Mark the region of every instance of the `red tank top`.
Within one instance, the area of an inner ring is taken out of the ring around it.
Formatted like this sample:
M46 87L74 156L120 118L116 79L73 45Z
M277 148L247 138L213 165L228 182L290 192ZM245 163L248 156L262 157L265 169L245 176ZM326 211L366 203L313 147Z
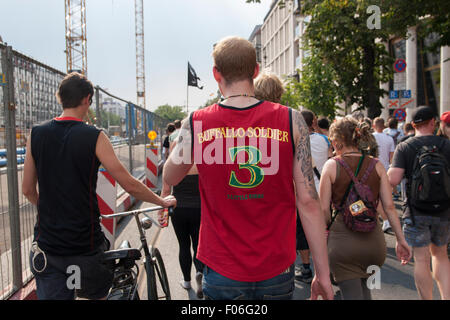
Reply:
M214 270L224 276L237 281L255 282L269 279L280 274L294 262L296 257L296 209L293 179L293 161L294 147L291 123L291 108L268 102L261 102L255 105L242 109L216 104L194 112L190 120L193 139L194 160L199 172L199 186L201 197L201 223L197 258Z

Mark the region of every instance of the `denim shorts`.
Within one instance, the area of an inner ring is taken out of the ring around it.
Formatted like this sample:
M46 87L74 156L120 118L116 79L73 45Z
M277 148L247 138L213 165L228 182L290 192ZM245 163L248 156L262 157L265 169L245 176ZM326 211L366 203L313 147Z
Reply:
M110 267L103 263L104 256L103 253L105 248L100 248L86 255L72 256L53 256L46 253L46 267L43 254L38 254L34 260L34 265L39 272L33 268L33 259L34 253L30 251L30 266L36 282L36 292L39 300L73 300L77 297L95 300L101 299L107 296L112 285L113 276L113 272Z
M270 279L257 282L246 282L236 281L223 276L207 266L204 267L203 288L204 295L206 300L291 300L294 292L294 265L292 265L283 273Z
M404 219L403 230L407 243L412 247L424 247L432 243L436 246L443 246L448 244L450 240L450 221L448 218L444 218L433 216L424 216L414 215L415 224L413 224L411 217L407 217Z

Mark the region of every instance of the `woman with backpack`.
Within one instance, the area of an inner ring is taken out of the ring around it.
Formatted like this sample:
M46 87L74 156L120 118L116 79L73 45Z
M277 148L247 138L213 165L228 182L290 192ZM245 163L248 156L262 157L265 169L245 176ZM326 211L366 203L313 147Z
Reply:
M335 157L327 161L323 169L320 185L320 199L329 230L328 243L328 249L331 273L340 290L343 300L371 300L371 294L366 280L372 275L371 265L381 267L384 263L386 255L386 245L384 235L381 229L376 209L380 200L387 215L397 239L396 253L403 266L411 259L411 250L406 242L401 229L400 222L392 198L392 189L389 183L385 169L378 160L360 151L370 138L370 127L365 123L359 123L350 117L345 117L332 124L330 128L330 138L337 154ZM332 203L333 215L330 209L330 201Z

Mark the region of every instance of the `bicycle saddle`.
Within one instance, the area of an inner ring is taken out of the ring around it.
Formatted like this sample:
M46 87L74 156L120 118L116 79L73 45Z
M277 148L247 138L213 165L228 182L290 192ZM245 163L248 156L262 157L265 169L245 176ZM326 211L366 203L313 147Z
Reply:
M141 253L138 249L134 249L130 247L130 243L126 240L120 245L119 249L113 250L108 251L104 252L104 260L108 261L111 260L122 259L126 258L134 260L139 260L141 257Z

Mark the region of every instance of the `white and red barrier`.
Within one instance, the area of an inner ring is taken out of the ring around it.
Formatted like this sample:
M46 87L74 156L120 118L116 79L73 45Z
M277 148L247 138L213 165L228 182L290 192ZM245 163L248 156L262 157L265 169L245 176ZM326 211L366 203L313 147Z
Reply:
M102 215L108 215L112 214L116 212L117 200L117 184L113 177L103 168L101 168L98 173L97 190L97 195L99 210ZM114 248L115 237L116 223L116 218L111 219L102 219L101 221L102 229L110 243L110 249Z
M151 189L156 189L158 180L158 167L159 163L158 158L158 149L156 146L150 145L146 147L146 168L145 173L146 177L145 180L145 184Z

